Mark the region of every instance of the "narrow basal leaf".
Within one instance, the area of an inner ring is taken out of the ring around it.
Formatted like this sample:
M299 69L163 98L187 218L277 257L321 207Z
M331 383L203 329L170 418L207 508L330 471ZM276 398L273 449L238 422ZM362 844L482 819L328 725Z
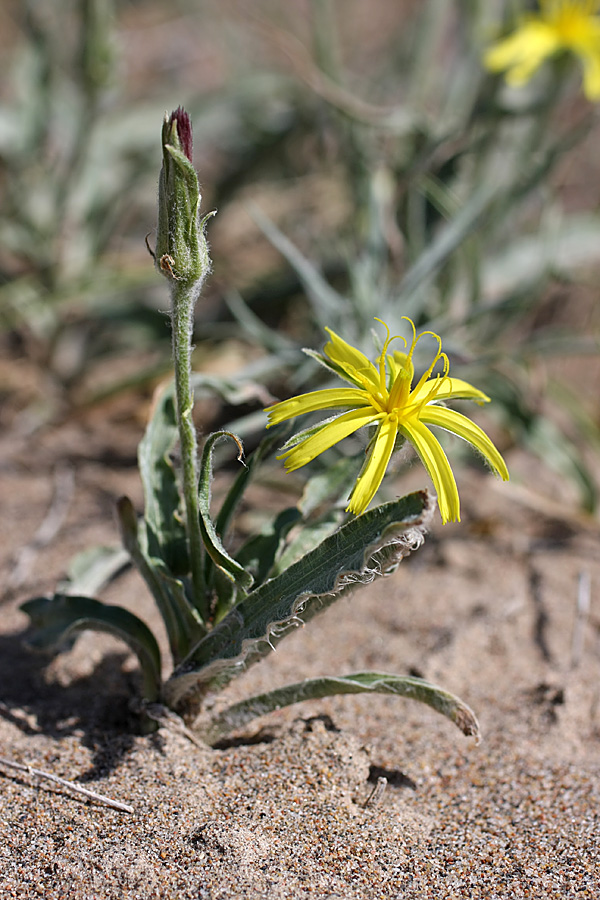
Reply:
M245 460L245 466L241 468L232 485L225 496L215 520L215 527L222 540L225 538L234 514L243 498L245 492L259 464L278 449L282 441L282 436L289 431L289 423L285 424L279 427L272 428L262 440L250 456Z
M425 703L452 721L465 735L480 738L479 724L472 710L456 696L420 678L373 672L362 672L344 676L312 678L248 698L226 709L206 725L199 728L198 733L208 744L213 745L224 739L232 732L258 717L292 704L339 694L378 693L390 694Z
M273 577L280 574L304 556L315 549L326 539L338 530L347 516L343 509L329 509L318 520L307 522L295 532L281 554L276 560L270 574Z
M211 571L211 587L214 593L214 605L211 617L214 625L223 619L234 605L239 598L236 584L228 577L218 567L214 567Z
M143 677L143 697L153 702L160 697L161 679L161 660L158 645L152 633L142 620L124 608L105 604L89 597L55 594L52 598L42 597L34 598L21 605L21 609L29 616L36 632L28 638L29 645L37 649L54 650L72 634L87 629L92 629L110 633L127 643L139 660Z
M229 432L220 431L212 434L206 439L203 450L199 476L199 502L200 524L203 541L207 552L215 565L232 581L245 592L249 589L252 583L252 576L232 557L227 552L215 528L210 511L212 472L212 458L215 445L222 440L231 439L237 443L240 455L242 451L241 445L236 437Z
M159 556L159 543L148 522L143 522L144 536L143 547L140 539L137 518L130 500L126 497L121 497L117 505L117 510L123 543L131 558L154 598L167 630L171 652L176 664L189 652L189 648L207 632L195 615L188 601L181 581L170 574L164 561Z
M179 439L176 417L173 382L169 382L160 389L156 397L152 413L138 451L138 461L144 492L145 511L144 515L159 542L160 553L170 571L176 576L186 575L190 570L185 527L183 521L182 506L177 475L171 457ZM261 384L195 373L190 378L196 396L208 392L216 394L230 405L239 405L254 401L263 405L272 399Z
M279 551L289 531L303 518L297 507L290 507L283 510L265 525L261 533L254 535L242 545L237 553L238 562L244 566L254 577L254 583L257 587L266 579L270 572Z
M183 710L196 691L204 691L226 683L272 650L282 638L339 598L346 589L356 584L369 582L379 575L387 575L396 568L401 559L420 544L434 507L426 491L414 493L394 502L382 505L352 520L284 572L252 591L197 645L173 674L165 688L170 706Z
M163 388L156 399L152 414L138 449L138 464L144 492L144 517L158 540L161 555L169 570L176 575L187 574L190 568L188 556L186 532L181 513L181 501L177 479L171 456L178 440L178 433L172 384Z

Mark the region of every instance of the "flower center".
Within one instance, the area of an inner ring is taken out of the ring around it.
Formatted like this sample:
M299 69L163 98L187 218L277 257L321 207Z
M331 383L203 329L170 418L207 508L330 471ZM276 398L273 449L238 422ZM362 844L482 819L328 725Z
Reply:
M414 324L408 319L413 331L413 338L407 354L395 354L395 367L396 371L394 380L384 405L386 412L400 421L419 416L423 407L434 400L447 376L449 365L447 355L441 351L441 338L433 332L424 332L417 336ZM415 389L411 391L413 372L412 356L417 343L425 335L432 335L438 343L438 348L432 362L418 382ZM433 371L441 358L443 365L443 372L433 377ZM385 352L390 341L388 336L381 359L385 359Z

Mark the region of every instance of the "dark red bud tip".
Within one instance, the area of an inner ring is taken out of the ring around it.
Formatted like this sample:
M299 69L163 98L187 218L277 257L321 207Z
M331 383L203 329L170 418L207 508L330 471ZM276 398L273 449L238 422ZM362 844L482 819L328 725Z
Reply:
M188 113L180 106L171 115L169 124L176 122L178 135L182 150L190 162L193 162L193 140L191 120Z

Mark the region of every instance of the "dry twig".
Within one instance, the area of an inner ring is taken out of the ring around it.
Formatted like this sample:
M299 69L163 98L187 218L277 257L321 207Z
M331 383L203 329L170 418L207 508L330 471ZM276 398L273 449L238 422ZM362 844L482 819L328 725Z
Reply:
M579 573L575 619L573 628L571 652L571 668L576 668L580 663L582 658L584 645L584 637L590 610L591 602L591 579L588 570L583 570Z
M13 762L4 758L0 757L0 765L5 766L7 768L27 773L37 778L41 778L51 781L76 793L84 796L101 804L117 810L130 813L134 812L133 807L84 788L77 784L31 766Z
M374 808L380 804L388 784L388 779L382 776L377 778L376 784L374 786L363 804L363 809Z

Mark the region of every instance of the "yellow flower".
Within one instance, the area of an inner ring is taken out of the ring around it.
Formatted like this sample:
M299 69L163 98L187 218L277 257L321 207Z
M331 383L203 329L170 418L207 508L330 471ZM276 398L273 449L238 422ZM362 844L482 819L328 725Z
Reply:
M268 408L269 427L296 416L327 409L348 408L348 411L309 428L291 438L283 448L286 469L293 472L363 426L377 425L376 432L367 449L367 458L350 497L347 510L357 515L365 511L379 488L398 438L411 441L434 483L443 522L460 520L460 510L457 486L447 458L438 440L427 426L438 426L462 438L474 446L488 461L496 473L508 481L509 475L503 458L485 433L466 416L440 405L447 400L461 398L486 403L490 398L466 382L448 376L449 362L441 347L441 338L432 332L424 332L417 337L413 321L403 316L413 329L410 348L402 337L408 352L387 353L393 339L386 324L387 336L376 366L361 352L347 343L329 328L330 340L324 348L325 356L314 354L324 365L351 384L352 388L334 388L307 393L278 403ZM413 388L414 369L412 358L417 342L426 334L432 335L439 345L431 364ZM441 373L433 376L433 370L441 359L443 368Z
M522 17L518 27L511 35L492 46L484 56L484 65L493 72L507 71L506 79L509 84L521 85L527 82L544 62L562 51L571 52L580 59L584 70L583 92L591 101L600 99L600 18L595 14L600 6L599 0L540 0L540 15L527 15Z

